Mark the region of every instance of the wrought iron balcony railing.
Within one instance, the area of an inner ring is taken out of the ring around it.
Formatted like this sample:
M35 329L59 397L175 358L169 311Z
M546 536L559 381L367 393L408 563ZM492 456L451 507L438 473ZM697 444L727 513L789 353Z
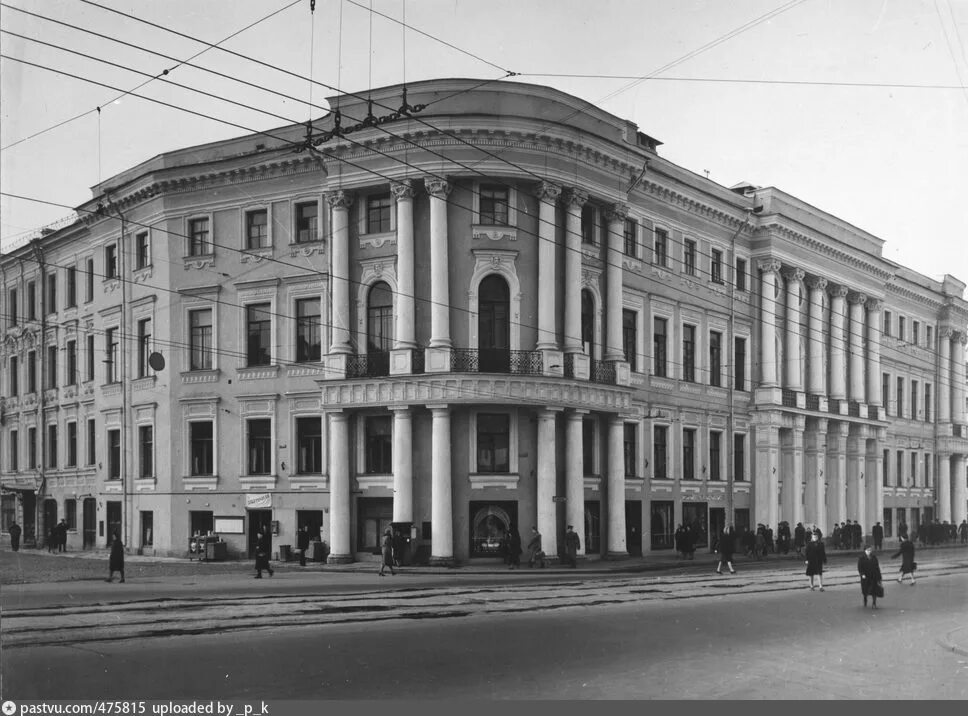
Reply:
M850 401L848 404L848 416L853 417L860 417L860 406L859 402L855 401Z
M455 372L472 372L514 374L521 375L541 375L543 370L542 355L540 351L515 351L503 349L453 349L451 353L451 370Z
M797 408L797 392L789 389L782 389L782 407Z
M389 375L389 352L373 352L368 354L351 355L347 357L346 374L347 378L360 378L385 376Z
M616 380L615 362L607 361L590 360L590 380L597 383L614 384Z
M815 411L819 411L820 407L820 398L818 395L808 394L806 396L806 409Z

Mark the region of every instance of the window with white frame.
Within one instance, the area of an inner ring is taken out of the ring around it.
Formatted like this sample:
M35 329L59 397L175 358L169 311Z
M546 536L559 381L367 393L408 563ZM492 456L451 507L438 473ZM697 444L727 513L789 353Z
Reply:
M709 385L718 387L722 385L722 374L721 370L722 362L722 333L718 331L710 331L709 336Z
M392 217L393 201L390 192L374 194L366 196L365 203L364 233L371 234L387 233L393 230L392 223Z
M478 413L476 417L476 437L477 473L510 473L510 415L506 414L484 413Z
M745 337L734 337L734 390L746 391L746 345L747 341Z
M246 316L247 346L247 366L265 366L271 364L271 330L272 324L270 303L258 303L245 306Z
M479 188L479 210L478 223L482 225L497 226L509 226L510 189L506 186L495 184L481 184Z
M214 459L214 421L194 421L189 424L189 438L190 472L191 476L213 476Z
M709 436L709 466L708 479L718 481L722 479L721 470L721 441L722 433L717 431L710 431Z
M653 477L656 479L668 479L668 426L657 425L653 427Z
M256 209L245 212L246 248L250 250L265 248L270 246L268 215L268 209Z
M247 466L247 475L269 475L272 471L272 443L271 418L258 418L246 420Z
M117 278L119 269L118 262L118 252L116 244L108 244L104 250L105 264L104 279L110 279Z
M71 386L77 384L77 373L78 369L77 358L77 340L69 340L66 344L66 350L67 354L66 358L65 375L65 385Z
M715 283L720 284L724 284L723 273L723 252L719 249L711 249L711 257L710 272L711 280Z
M189 228L188 235L189 247L188 256L208 256L213 254L213 245L210 238L210 223L208 217L192 218L188 221Z
M108 384L118 382L119 378L118 367L118 328L108 328L105 333L105 383Z
M138 337L138 378L147 377L150 373L149 358L151 354L151 326L152 322L150 318L146 318L138 321L137 325Z
M669 239L669 234L667 230L662 228L656 227L654 230L654 248L653 263L658 266L663 267L668 267Z
M696 276L697 270L697 245L695 240L689 239L685 239L684 243L683 266L684 273L691 276Z
M202 370L211 370L213 366L213 337L212 308L189 310L189 370L193 371Z
M736 257L735 262L735 289L738 291L745 292L747 284L747 262L745 259Z
M696 477L695 469L696 449L696 430L693 428L684 428L682 432L682 480L694 480Z
M635 423L624 423L623 428L624 473L626 477L636 477L637 473L637 446L638 438L637 431L638 425Z
M319 361L321 357L321 300L317 297L297 299L295 303L296 311L296 340L295 353L297 362Z
M67 433L67 446L66 467L76 467L78 463L78 444L77 421L71 421L66 423Z
M638 222L634 219L626 218L624 224L624 254L629 257L633 258L637 258L638 254Z
M120 479L121 475L121 434L119 429L109 429L107 433L108 457L108 479Z
M136 269L142 269L146 268L152 264L150 244L149 232L145 231L137 234L135 243L136 245Z
M319 240L318 227L318 221L319 215L318 204L316 201L299 203L295 205L295 243L311 243Z
M149 425L142 425L138 427L139 453L139 474L141 478L150 478L154 476L154 456L153 433L153 426Z
M364 418L364 469L367 474L392 474L392 418L388 415L371 415Z
M683 324L682 351L682 381L695 382L695 358L696 342L695 337L696 327L689 324Z
M655 317L653 324L653 345L654 375L658 377L667 377L667 330L668 322L666 318L660 317Z
M622 330L624 359L629 365L631 371L636 371L637 365L636 359L637 355L637 321L638 315L636 311L623 309L622 318Z
M322 423L319 415L309 417L296 417L297 466L297 474L322 474Z

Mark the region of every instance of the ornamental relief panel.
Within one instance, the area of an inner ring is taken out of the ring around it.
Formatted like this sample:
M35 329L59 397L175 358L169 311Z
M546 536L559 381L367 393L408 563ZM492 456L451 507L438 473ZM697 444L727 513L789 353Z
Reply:
M215 266L215 261L214 256L208 256L210 257L185 259L184 262L184 270L204 270L216 267Z

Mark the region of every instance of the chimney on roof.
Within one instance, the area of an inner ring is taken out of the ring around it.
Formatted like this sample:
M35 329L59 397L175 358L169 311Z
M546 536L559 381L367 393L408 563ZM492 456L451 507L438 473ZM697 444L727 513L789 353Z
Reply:
M751 196L755 190L759 189L760 187L744 181L730 187L730 190L738 194L745 196Z

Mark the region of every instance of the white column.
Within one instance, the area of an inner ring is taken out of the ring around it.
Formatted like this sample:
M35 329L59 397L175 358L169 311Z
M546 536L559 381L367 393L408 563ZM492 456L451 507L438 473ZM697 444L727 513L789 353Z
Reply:
M608 502L607 553L608 558L628 557L626 540L625 503L624 433L624 420L618 416L611 416L608 428L607 502Z
M962 331L953 337L953 365L952 374L953 396L952 421L959 424L964 425L966 421L965 408L966 373L966 363L965 348L968 336Z
M946 423L951 422L951 405L953 392L951 388L952 375L951 366L951 340L954 334L952 328L940 328L939 333L939 351L940 355L939 366L939 377L937 390L938 416L939 423Z
M622 331L623 293L623 268L622 257L623 253L625 221L629 210L626 205L616 204L609 208L607 213L608 235L606 258L606 289L607 293L606 304L606 347L603 358L607 361L621 361L625 360Z
M873 437L867 441L867 452L864 485L866 489L866 510L860 517L865 534L872 534L873 526L879 521L883 522L884 496L883 483L883 440ZM875 429L871 433L883 432L886 436L886 430L879 431Z
M556 329L556 294L558 287L556 276L556 203L562 188L547 182L543 182L538 185L537 195L539 199L538 256L538 338L536 346L537 350L558 350ZM548 537L539 527L546 545ZM545 546L545 551L551 555L557 554L552 552Z
M427 178L424 183L430 198L430 237L431 251L430 255L431 271L431 336L428 344L430 348L451 348L449 307L450 303L449 282L448 233L448 207L447 198L452 188L446 180L437 178Z
M581 259L582 255L581 242L582 233L581 224L581 216L582 208L587 200L587 194L577 189L571 189L566 196L567 214L565 244L565 274L563 283L564 291L564 334L563 348L566 353L582 353L581 334ZM578 524L573 524L575 531L579 532L583 527Z
M394 414L392 455L393 483L393 522L413 522L413 473L412 450L412 414L407 406L390 408Z
M584 554L586 545L584 530L584 481L582 420L587 411L577 410L566 413L566 442L567 460L565 468L566 472L566 504L567 524L571 524L579 538L581 547L578 554Z
M827 510L830 523L823 527L825 534L829 534L833 524L840 524L848 519L846 496L847 474L847 440L849 432L849 423L838 421L831 423L828 433L828 442L827 496Z
M353 194L342 190L336 190L326 195L332 213L331 264L332 325L330 354L353 353L350 341L349 324L350 301L349 296L349 208L353 202Z
M789 439L785 447L783 471L783 483L781 519L788 521L792 527L803 520L804 480L803 462L804 458L804 435L805 419L801 416L794 416L794 426L789 431Z
M451 459L451 421L449 405L433 405L428 407L432 412L432 438L431 489L432 493L431 528L431 565L446 566L453 564L453 521Z
M830 344L830 397L839 400L847 399L846 382L845 343L845 298L849 292L846 286L834 286L831 291ZM838 523L847 518L838 519Z
M826 434L829 420L819 417L814 428L805 432L805 479L806 483L804 513L803 524L809 529L816 524L825 534L830 530L827 521L825 497L826 453Z
M871 299L866 302L867 314L867 338L866 342L867 352L866 401L868 405L881 406L881 329L883 301L876 299ZM882 520L884 515L879 515L877 520Z
M949 521L959 526L963 520L968 519L968 484L966 481L966 455L962 454L958 454L953 457L952 503L951 510L951 518Z
M801 337L800 332L801 313L800 306L801 288L804 271L798 268L784 271L783 276L786 282L786 303L784 341L784 369L785 376L784 387L790 390L801 392L803 388L803 366L800 348Z
M865 324L864 304L868 298L862 293L850 293L847 298L850 307L849 336L849 351L850 355L849 368L849 397L850 401L865 402L865 357L864 348ZM860 515L850 519L861 519Z
M952 495L951 462L951 454L943 453L938 455L938 473L936 498L937 502L937 513L933 516L941 522L952 520L952 508L951 499ZM964 474L958 476L963 483L964 480Z
M809 288L809 312L808 343L809 347L807 392L815 395L826 396L826 374L824 362L826 334L823 323L823 308L827 279L820 277L811 277L806 280ZM818 526L823 530L825 526L817 521Z
M759 268L762 273L760 297L761 301L760 312L761 384L765 387L778 387L778 377L776 347L776 283L781 264L777 259L759 261Z
M393 183L392 191L396 199L397 209L397 290L395 306L395 349L411 349L416 347L415 335L414 270L414 239L413 206L414 189L411 183Z
M755 468L753 476L754 508L753 523L761 523L775 527L779 522L778 499L778 473L781 449L779 431L780 417L779 413L764 413L757 417L761 422L755 426Z
M863 482L866 478L866 431L865 426L855 426L855 430L847 436L847 470L846 503L847 518L856 521L864 520L865 514L866 495ZM866 535L872 525L861 523Z
M558 554L557 540L558 532L554 498L557 494L556 435L556 418L559 408L548 408L537 411L538 426L537 435L537 484L536 489L537 511L537 527L542 536L542 548L550 558L556 558ZM522 523L522 533L525 528Z
M349 462L349 434L347 413L329 413L329 428L328 433L330 445L329 450L330 459L329 472L330 504L330 553L326 561L337 564L352 562L350 504L351 500Z

